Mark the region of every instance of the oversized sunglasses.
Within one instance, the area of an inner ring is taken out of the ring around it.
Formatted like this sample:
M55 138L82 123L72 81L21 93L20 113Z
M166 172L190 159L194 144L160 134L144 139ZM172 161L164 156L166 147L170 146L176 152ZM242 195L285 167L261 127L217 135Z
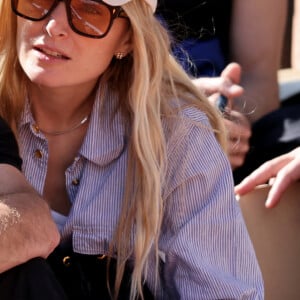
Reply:
M40 21L48 17L61 1L65 2L68 22L73 31L83 36L94 38L102 38L107 35L115 19L119 17L127 18L123 9L119 6L111 6L100 0L11 0L12 9L15 14L26 19L34 21Z

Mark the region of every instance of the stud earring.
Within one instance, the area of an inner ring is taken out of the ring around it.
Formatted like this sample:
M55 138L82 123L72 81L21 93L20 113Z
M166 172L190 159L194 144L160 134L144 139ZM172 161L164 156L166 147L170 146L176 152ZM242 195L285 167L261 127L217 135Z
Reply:
M125 53L121 52L117 52L115 55L116 59L120 60L124 58L125 57Z

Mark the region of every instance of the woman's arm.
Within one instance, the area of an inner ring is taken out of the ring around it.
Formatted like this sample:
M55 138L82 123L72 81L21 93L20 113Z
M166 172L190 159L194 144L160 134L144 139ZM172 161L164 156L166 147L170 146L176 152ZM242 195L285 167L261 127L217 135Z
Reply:
M176 138L173 144L169 144L170 158L168 170L166 196L166 210L163 226L163 234L160 243L160 249L164 254L165 260L162 269L165 285L164 291L169 293L170 299L263 299L263 284L262 277L250 239L240 210L234 195L232 173L226 157L215 139L207 121L195 126L197 113L191 110L191 119L190 123L185 119L186 130L179 142Z

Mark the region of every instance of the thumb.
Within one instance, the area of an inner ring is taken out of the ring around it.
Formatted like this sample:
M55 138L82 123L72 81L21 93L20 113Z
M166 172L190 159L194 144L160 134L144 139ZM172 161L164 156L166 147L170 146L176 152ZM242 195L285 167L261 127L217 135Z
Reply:
M221 77L229 78L233 83L238 84L240 83L241 77L241 66L237 63L233 62L229 64L224 68L224 69L221 74Z

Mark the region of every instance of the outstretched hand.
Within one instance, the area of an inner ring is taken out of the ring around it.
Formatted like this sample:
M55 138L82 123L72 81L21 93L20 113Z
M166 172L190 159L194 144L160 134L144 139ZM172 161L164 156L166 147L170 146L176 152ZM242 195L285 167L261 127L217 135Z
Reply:
M241 196L251 191L258 185L265 183L269 181L271 188L268 195L265 205L269 208L273 207L279 202L281 197L288 187L293 183L300 179L300 146L292 151L286 154L282 155L267 162L262 165L247 177L239 184L235 188L235 193Z
M241 68L239 64L235 63L228 64L219 77L201 77L193 80L194 84L208 97L210 101L214 103L218 96L221 94L229 99L234 99L232 98L240 97L244 92L243 88L239 85L241 74Z
M212 104L215 105L218 98L221 94L229 100L225 109L224 120L228 135L228 157L233 170L242 165L249 150L249 140L251 136L251 126L246 116L242 113L234 109L234 98L240 97L244 92L243 88L239 85L241 76L241 68L239 64L235 63L229 63L219 77L209 78L204 77L194 80L194 84L201 90L202 90Z

